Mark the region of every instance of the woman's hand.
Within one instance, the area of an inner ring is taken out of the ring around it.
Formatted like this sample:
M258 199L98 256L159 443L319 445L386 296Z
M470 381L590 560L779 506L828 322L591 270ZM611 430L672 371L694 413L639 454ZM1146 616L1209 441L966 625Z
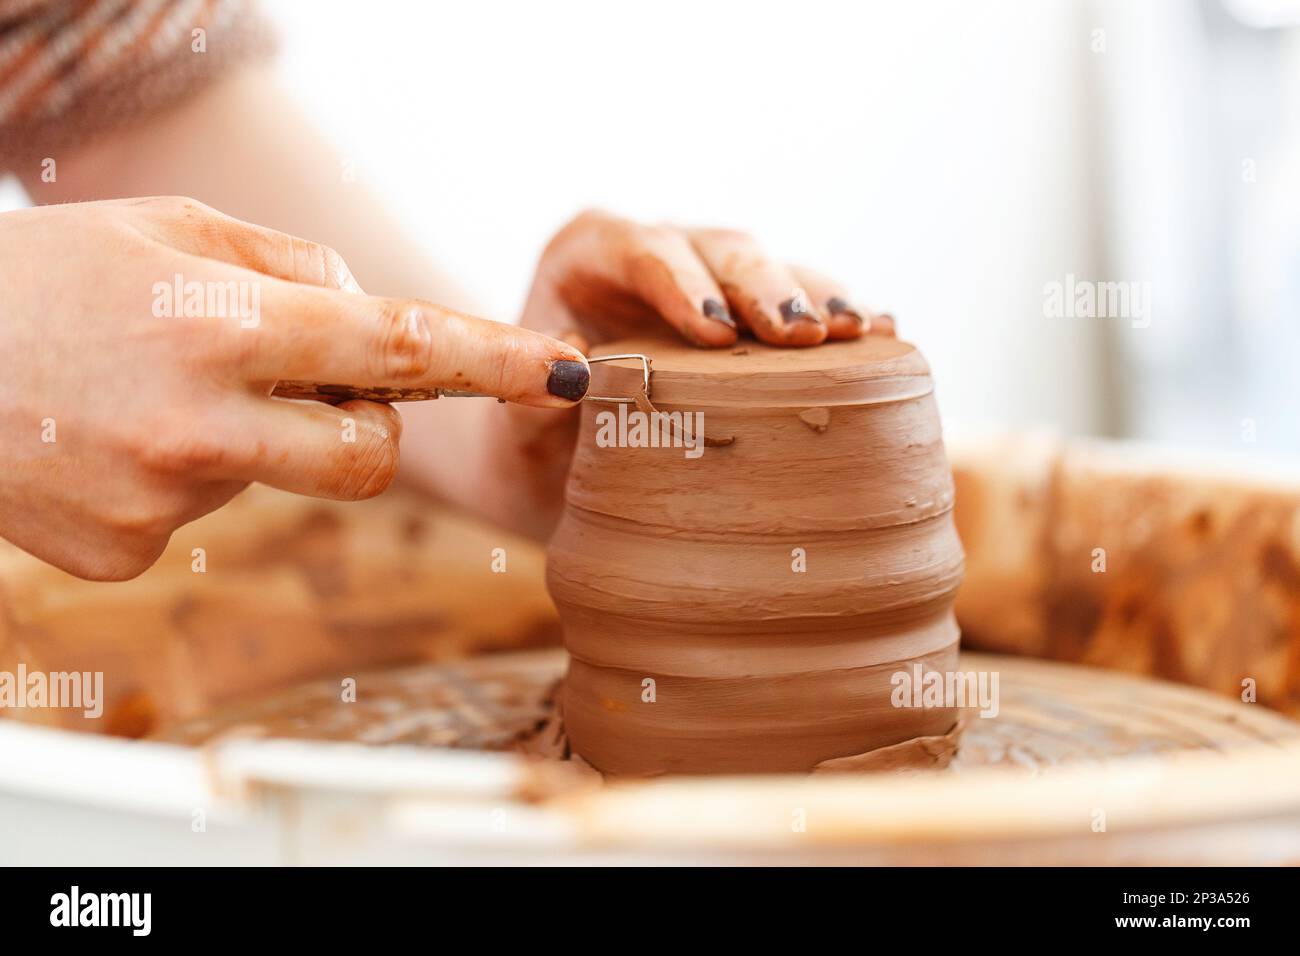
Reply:
M401 419L391 406L353 400L336 406L271 398L276 381L287 379L379 386L459 388L538 406L568 407L585 392L588 371L580 351L534 332L466 316L427 303L365 296L338 255L324 247L227 217L190 199L156 198L42 207L0 215L0 492L0 536L77 576L125 580L153 564L175 528L221 505L252 480L319 497L360 499L386 488L396 470Z
M583 349L667 322L688 341L705 348L733 345L742 329L775 346L814 346L830 339L850 339L869 333L893 335L893 319L856 306L843 286L817 273L781 263L766 256L754 238L735 231L647 226L599 212L585 212L561 229L543 252L521 324L572 343ZM540 538L547 537L557 521L577 427L577 415L514 407L495 410L486 429L483 487L498 483L490 516Z
M704 347L723 347L735 343L739 326L766 343L779 346L813 346L830 339L853 339L869 331L892 333L892 320L856 307L843 287L825 276L769 258L753 238L741 232L717 229L688 229L643 225L594 210L579 215L553 238L542 255L521 325L557 336L577 331L590 345L636 333L650 323L667 322L689 342Z

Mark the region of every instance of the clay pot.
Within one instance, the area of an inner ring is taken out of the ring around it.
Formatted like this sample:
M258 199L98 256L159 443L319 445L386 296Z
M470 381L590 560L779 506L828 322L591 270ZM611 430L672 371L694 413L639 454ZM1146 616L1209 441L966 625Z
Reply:
M607 774L776 772L856 765L851 757L876 752L864 765L930 765L951 755L956 712L948 707L895 707L893 674L956 669L959 632L951 609L962 571L962 553L952 520L953 488L928 366L912 345L880 336L806 349L775 349L749 341L733 349L706 351L660 337L617 342L595 353L644 352L654 360L649 397L660 412L702 412L705 434L717 444L695 457L684 447L601 447L618 407L586 402L562 519L549 549L548 586L560 612L571 663L560 696L570 748ZM633 395L641 386L639 363L622 361L594 367L593 394Z

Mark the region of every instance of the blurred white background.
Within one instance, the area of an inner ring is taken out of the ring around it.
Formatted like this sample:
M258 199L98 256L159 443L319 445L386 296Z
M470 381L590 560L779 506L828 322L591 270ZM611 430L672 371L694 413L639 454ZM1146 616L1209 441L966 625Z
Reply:
M476 293L484 314L512 321L522 303L537 255L550 234L577 211L593 204L644 219L733 225L756 233L775 254L839 275L870 306L891 311L932 362L949 423L1049 422L1072 433L1132 435L1253 453L1300 454L1300 35L1300 5L1286 0L1198 0L1002 2L660 2L635 5L576 0L433 3L264 0L281 31L280 70L362 181L398 208L414 234ZM1044 312L1044 285L1080 280L1149 282L1152 320L1146 329L1124 319L1049 318Z

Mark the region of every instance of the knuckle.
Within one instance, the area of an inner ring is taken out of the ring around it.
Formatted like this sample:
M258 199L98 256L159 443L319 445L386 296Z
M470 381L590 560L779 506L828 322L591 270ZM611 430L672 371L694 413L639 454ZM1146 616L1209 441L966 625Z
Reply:
M646 252L662 258L678 256L688 245L684 236L677 230L665 225L655 224L651 225L634 225L623 234L632 252Z
M164 507L147 498L112 503L103 507L98 516L98 522L102 529L107 532L116 547L138 550L141 545L168 536L173 529L172 522Z
M427 378L433 366L433 342L428 316L420 303L408 300L382 300L372 350L371 366L375 374L386 380L413 380Z
M261 324L252 328L244 328L240 323L220 323L215 327L210 341L194 341L191 360L198 368L231 368L239 370L256 368L262 363L264 354L273 349L273 344L263 332Z
M149 471L180 475L217 467L226 461L227 453L223 445L199 427L174 426L134 430L125 439L128 451L138 464Z
M727 228L707 228L699 230L696 234L701 241L717 246L738 248L753 250L757 245L756 240L748 233L738 230Z
M209 216L217 214L215 210L203 203L190 197L178 195L164 195L160 196L148 197L146 205L161 212L192 216Z
M233 369L237 371L256 367L267 349L274 345L264 336L262 324L245 328L239 321L216 320L198 324L181 322L173 323L171 341L167 343L169 354L183 374L200 377L223 376Z
M672 227L662 224L637 224L630 230L631 234L642 242L648 244L658 244L662 245L675 244L680 237L680 233Z
M593 226L606 224L616 219L608 211L595 207L585 208L572 218L565 228L588 228Z
M580 212L565 224L549 241L543 253L543 259L555 257L572 244L577 245L583 236L595 233L604 233L611 229L621 228L626 222L599 208L589 208Z

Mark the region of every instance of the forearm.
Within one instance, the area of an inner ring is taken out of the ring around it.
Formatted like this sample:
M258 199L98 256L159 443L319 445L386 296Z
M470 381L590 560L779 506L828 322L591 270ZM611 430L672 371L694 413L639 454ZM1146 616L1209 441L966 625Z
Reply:
M456 309L468 306L465 295L453 281L430 263L360 183L343 181L343 158L300 113L293 100L264 69L244 69L226 80L215 83L177 107L108 134L58 160L56 182L43 183L40 167L15 170L36 202L62 202L163 194L189 195L232 216L332 246L342 254L365 289L373 294L420 295Z
M465 292L422 253L397 222L357 182L344 182L341 156L297 111L292 99L264 72L248 70L208 89L173 110L104 137L70 155L58 157L56 182L42 182L39 168L16 170L36 202L62 202L140 195L174 194L192 196L232 216L332 246L341 254L364 289L370 293L421 298L464 311L475 311ZM459 506L472 507L491 519L508 523L513 515L500 474L485 461L480 440L496 409L493 401L473 399L404 404L403 473L406 480Z

